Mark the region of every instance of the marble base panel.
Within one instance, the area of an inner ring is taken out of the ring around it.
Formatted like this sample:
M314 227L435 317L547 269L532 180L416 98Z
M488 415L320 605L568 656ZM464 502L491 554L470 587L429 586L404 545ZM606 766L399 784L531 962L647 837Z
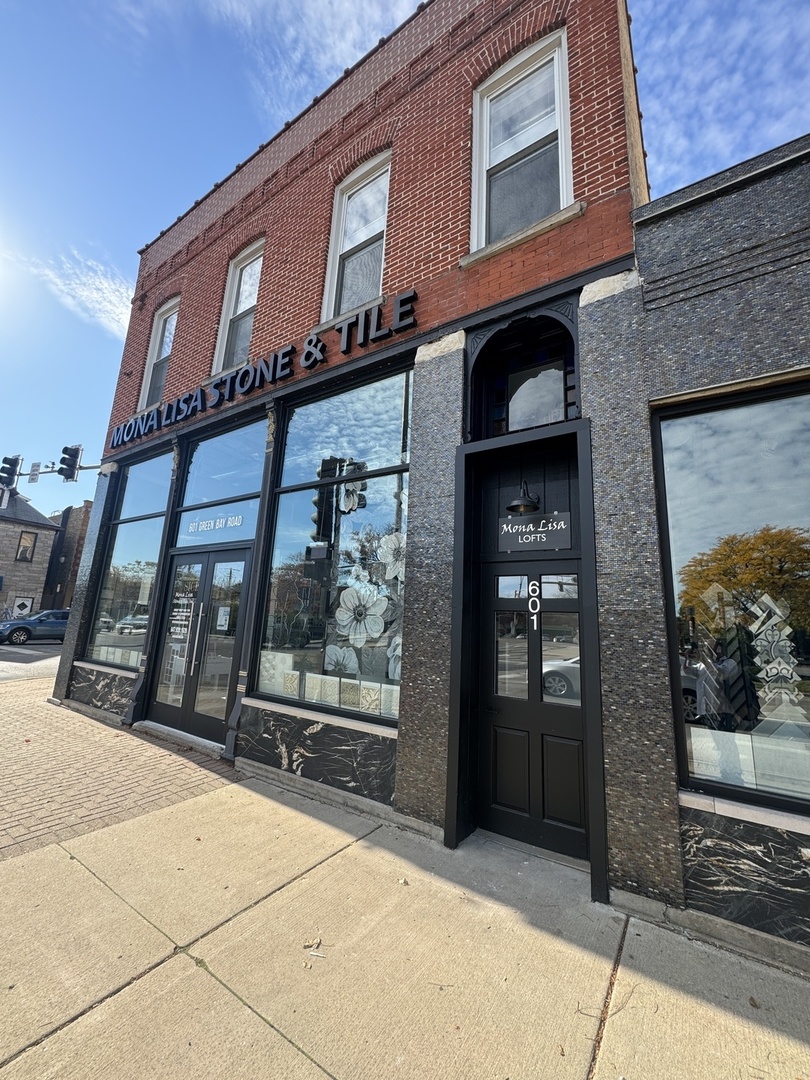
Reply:
M681 808L681 821L687 905L692 908L810 947L810 837L753 823L740 821L690 808Z
M394 795L396 740L374 733L350 729L245 705L241 715L236 748L237 758L245 757L271 766L389 806Z
M71 673L68 685L67 698L121 717L125 716L135 681L132 677L95 669L74 667Z

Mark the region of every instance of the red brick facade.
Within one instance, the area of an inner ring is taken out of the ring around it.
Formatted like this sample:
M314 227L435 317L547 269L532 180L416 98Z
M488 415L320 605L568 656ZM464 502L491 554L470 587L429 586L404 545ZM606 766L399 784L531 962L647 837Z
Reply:
M392 154L383 292L388 299L412 287L419 291L418 318L420 333L632 252L631 179L640 152L626 134L637 114L633 80L621 41L626 32L624 0L487 0L432 0L295 120L144 249L112 420L115 427L136 413L155 311L171 297L182 298L164 396L168 401L210 378L230 260L254 240L265 238L264 261L250 350L253 359L289 344L300 346L320 319L335 187L362 162L387 149ZM582 212L559 225L487 257L459 264L470 251L473 91L513 55L564 25L567 35L573 191Z

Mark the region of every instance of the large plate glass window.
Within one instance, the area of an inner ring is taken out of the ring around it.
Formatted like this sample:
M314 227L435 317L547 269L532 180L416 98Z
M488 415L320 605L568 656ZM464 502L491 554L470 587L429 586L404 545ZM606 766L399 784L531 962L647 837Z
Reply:
M660 424L672 578L676 609L687 772L692 781L810 802L810 475L806 467L810 395L805 393L678 416L662 416Z
M404 373L294 410L289 421L283 466L257 690L280 698L391 721L398 717L405 587L405 545L407 529L407 470L409 447L410 374Z
M263 258L263 241L259 241L245 250L230 265L215 360L214 371L242 366L247 363L258 294Z
M375 300L381 295L384 246L387 212L390 156L386 154L366 163L338 187L335 197L323 316L326 320Z
M153 594L171 477L173 455L169 453L128 467L123 478L117 519L111 526L111 534L86 655L90 659L127 668L138 668L150 619L153 614Z
M489 78L476 92L474 100L475 136L475 160L473 190L472 250L497 242L548 217L573 201L571 177L565 46L565 34L561 32L524 51Z

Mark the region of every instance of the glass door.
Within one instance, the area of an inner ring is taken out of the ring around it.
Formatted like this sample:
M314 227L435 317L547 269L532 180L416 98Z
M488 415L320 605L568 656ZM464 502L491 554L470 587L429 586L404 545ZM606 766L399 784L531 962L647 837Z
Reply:
M238 670L242 624L242 598L249 552L242 550L175 555L172 561L170 587L161 641L157 653L158 665L151 719L216 742L224 743L228 713L233 701Z

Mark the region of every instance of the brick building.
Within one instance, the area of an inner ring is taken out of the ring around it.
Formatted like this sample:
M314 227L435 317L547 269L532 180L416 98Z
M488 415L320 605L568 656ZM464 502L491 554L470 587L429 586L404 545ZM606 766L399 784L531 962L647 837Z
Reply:
M255 773L285 774L304 788L366 798L457 843L478 827L588 861L595 898L617 888L685 903L675 742L684 697L673 685L661 605L654 635L615 640L612 613L636 604L615 566L617 536L640 546L634 572L661 582L654 487L647 483L636 516L632 470L611 486L625 464L626 444L605 438L611 423L636 446L651 444L647 402L643 366L620 403L608 402L607 385L628 382L608 333L632 335L637 322L611 323L613 309L637 294L633 220L648 198L626 9L614 0L431 1L144 249L73 618L55 692L67 704L204 740ZM640 649L645 692L615 696L616 680ZM648 527L647 549L638 538L637 517Z

